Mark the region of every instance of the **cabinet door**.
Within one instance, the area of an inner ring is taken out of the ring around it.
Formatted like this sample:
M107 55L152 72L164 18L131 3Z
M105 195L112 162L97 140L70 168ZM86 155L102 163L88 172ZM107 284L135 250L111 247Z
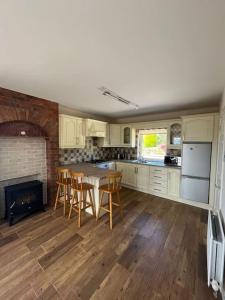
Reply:
M168 195L174 197L180 197L180 185L181 175L180 170L174 169L168 169Z
M120 142L122 147L135 147L135 144L136 132L134 128L131 127L133 126L127 125L121 125L121 142Z
M126 171L125 184L130 185L128 186L136 187L137 185L137 173L136 175L137 170L135 165L126 164Z
M61 128L60 132L61 138L61 147L64 148L72 148L76 146L76 123L74 118L73 117L61 116L60 118Z
M121 126L121 140L123 141L121 141L123 145L130 145L131 143L131 127L127 126Z
M84 128L83 120L81 119L77 119L76 122L76 147L83 148L81 147L85 147L85 143Z
M149 188L150 169L149 166L144 166L138 165L136 170L137 174L137 188L145 190L148 190Z
M103 141L103 146L109 146L110 144L110 128L109 124L106 124L106 135Z
M94 121L95 135L97 137L105 137L106 135L106 123L104 122L98 121Z
M116 163L116 169L117 171L122 173L122 184L126 184L126 175L127 174L124 162L123 164L119 163Z
M110 124L110 145L113 146L120 146L121 142L121 126L116 124Z
M214 116L197 116L195 117L189 117L183 118L183 140L193 142L193 141L202 142L210 142L213 140L214 120Z
M88 136L88 137L93 135L94 129L94 123L92 119L86 119L86 136Z

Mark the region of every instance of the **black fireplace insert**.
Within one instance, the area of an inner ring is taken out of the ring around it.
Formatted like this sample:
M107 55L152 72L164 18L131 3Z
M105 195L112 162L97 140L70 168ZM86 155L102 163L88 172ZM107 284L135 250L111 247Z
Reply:
M44 210L43 199L43 183L37 180L33 180L35 181L31 181L18 184L12 185L5 187L5 217L8 221L10 226L16 223L23 218L35 212L40 210Z

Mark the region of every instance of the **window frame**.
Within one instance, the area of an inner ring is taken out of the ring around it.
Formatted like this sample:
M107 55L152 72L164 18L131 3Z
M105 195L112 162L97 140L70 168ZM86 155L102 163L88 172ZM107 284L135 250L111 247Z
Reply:
M137 150L138 158L141 158L148 161L164 161L164 156L165 156L167 152L168 142L167 144L168 136L168 128L164 127L165 128L154 128L139 130L138 135L138 148ZM156 134L161 132L159 131L163 131L160 133L165 134L166 134L166 141L165 146L166 144L165 153L163 156L157 157L147 157L143 155L142 154L143 150L142 152L141 136L151 134L152 132L152 134L156 133Z

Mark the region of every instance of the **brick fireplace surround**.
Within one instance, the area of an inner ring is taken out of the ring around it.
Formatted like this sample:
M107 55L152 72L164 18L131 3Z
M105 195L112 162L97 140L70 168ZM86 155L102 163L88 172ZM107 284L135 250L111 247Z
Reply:
M59 158L58 129L58 104L50 101L38 98L24 94L6 89L0 87L0 137L16 137L20 136L21 131L25 131L27 137L44 137L46 141L47 169L47 193L48 205L52 205L55 197L55 169L58 164Z

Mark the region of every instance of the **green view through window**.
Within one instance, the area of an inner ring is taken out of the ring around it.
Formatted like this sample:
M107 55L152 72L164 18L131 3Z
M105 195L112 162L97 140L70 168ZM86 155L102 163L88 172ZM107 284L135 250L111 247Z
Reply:
M150 129L148 130L140 130L139 133L138 153L139 157L143 157L144 159L153 160L163 160L165 155L166 155L167 135L167 129Z

